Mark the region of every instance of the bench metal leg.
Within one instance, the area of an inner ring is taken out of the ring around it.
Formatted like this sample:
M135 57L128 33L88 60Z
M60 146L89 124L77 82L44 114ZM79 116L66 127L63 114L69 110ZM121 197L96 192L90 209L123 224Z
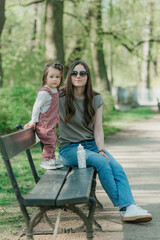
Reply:
M27 240L33 240L33 229L41 220L43 216L43 211L41 209L37 209L33 216L31 218L29 222L29 224L30 225L26 226L26 232Z
M62 210L60 208L59 210L56 222L54 231L53 240L56 240L57 232L58 232L58 228L60 221L61 214Z
M94 196L96 200L97 204L100 209L103 209L103 205L97 198L95 193L95 196Z
M36 210L36 211L31 218L29 222L26 223L26 229L25 234L27 238L27 240L31 240L35 239L33 237L34 234L45 234L43 233L50 234L48 233L53 234L53 231L55 228L55 224L52 223L46 213L49 210L55 210L55 208L51 207L43 207L45 208L40 208ZM86 214L78 207L74 205L66 206L65 205L64 209L67 209L75 213L80 217L83 222L79 227L72 229L73 228L68 229L64 229L60 228L59 231L57 228L58 233L66 233L78 231L78 230L81 231L83 230L84 226L86 227L87 239L93 239L93 225L94 223L97 227L98 225L99 230L102 230L101 226L97 222L94 218L94 216L96 205L96 200L94 197L90 197L89 202L90 200L89 205L90 205L88 211L89 209L88 215L84 215ZM47 232L46 232L43 230L42 232L40 231L33 232L33 228L40 222L43 217L44 216L47 222L51 227L53 230Z
M95 218L94 217L94 222L95 226L97 226L98 227L101 232L102 230L102 229L101 225L97 222Z
M96 206L96 202L95 198L91 197L90 198L90 203L91 205L88 216L87 216L77 207L73 205L71 206L66 206L66 208L72 211L78 215L82 220L84 223L86 227L87 237L88 240L93 238L93 230L94 214Z

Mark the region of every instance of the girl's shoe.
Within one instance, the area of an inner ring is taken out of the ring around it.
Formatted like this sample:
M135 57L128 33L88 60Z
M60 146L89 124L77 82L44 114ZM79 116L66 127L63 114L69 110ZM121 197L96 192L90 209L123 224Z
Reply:
M56 161L56 167L58 168L62 168L63 167L63 163L62 165L58 159L54 160Z
M125 212L121 213L122 218L124 222L148 222L152 220L152 215L145 210L140 207L139 207L136 205L131 205L129 206L128 206Z
M57 168L62 168L63 166L63 165L56 162L58 161L54 159L50 159L52 160L46 161L42 160L41 165L40 166L45 169L50 170L59 169Z

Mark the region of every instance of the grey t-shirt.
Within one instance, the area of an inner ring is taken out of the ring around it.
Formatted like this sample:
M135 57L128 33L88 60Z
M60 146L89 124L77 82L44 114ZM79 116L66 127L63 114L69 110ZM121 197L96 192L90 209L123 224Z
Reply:
M59 135L60 133L59 140L59 147L62 147L71 143L74 143L86 140L89 140L94 139L94 133L93 129L94 123L90 123L87 127L83 124L84 122L83 99L75 98L74 97L73 103L75 107L76 111L74 116L72 116L72 117L68 123L64 122L65 110L65 96L60 96L59 99ZM97 109L104 104L104 100L100 94L93 96L93 107L96 114Z

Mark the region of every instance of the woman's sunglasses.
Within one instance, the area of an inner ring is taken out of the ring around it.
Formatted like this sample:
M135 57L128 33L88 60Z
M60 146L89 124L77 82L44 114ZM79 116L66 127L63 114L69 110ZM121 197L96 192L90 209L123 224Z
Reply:
M83 71L77 72L79 71L72 71L71 76L75 77L79 74L81 77L85 77L87 74L87 72Z

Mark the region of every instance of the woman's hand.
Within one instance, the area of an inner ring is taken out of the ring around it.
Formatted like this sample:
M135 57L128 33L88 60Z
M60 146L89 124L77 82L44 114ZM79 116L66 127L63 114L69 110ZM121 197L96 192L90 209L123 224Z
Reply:
M98 153L99 154L103 156L110 162L109 158L104 150L102 149L103 150L99 150Z

